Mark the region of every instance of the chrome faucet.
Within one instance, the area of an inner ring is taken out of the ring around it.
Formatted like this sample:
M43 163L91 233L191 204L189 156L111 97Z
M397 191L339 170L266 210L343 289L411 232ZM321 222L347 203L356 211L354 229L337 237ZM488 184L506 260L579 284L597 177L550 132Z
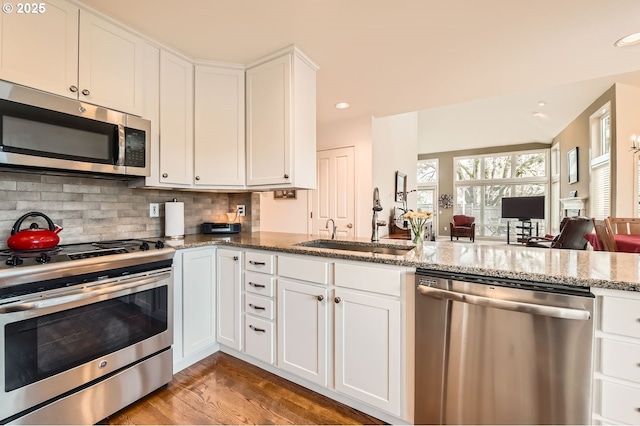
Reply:
M382 211L383 209L380 203L379 195L379 191L377 187L375 187L373 193L373 203L372 230L372 234L371 241L375 242L379 241L379 226L387 226L385 221L378 220L378 212Z
M325 229L329 229L329 223L331 220L332 224L331 238L333 241L336 237L337 227L334 220L332 218L328 218L325 225Z

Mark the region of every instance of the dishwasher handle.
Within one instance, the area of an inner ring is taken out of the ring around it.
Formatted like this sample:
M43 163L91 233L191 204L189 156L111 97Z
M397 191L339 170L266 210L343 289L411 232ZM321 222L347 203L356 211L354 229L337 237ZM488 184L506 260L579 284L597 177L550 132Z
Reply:
M531 314L565 319L580 320L585 321L591 319L591 313L586 310L559 307L500 299L461 293L422 285L418 285L417 291L422 295L439 299L446 299L482 306Z

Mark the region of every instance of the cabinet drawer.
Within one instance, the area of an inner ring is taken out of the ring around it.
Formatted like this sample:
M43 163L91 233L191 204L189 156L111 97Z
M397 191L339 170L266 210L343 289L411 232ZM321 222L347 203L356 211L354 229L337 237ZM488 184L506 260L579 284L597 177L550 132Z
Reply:
M279 256L278 261L278 274L285 277L291 278L323 284L328 284L329 280L329 263L324 261L293 257L287 257Z
M245 313L247 313L269 319L274 319L273 313L274 312L273 305L273 300L264 298L253 294L245 293Z
M620 422L631 424L640 424L640 389L625 386L605 381L602 381L602 416L606 418Z
M401 281L402 271L399 269L390 269L348 264L335 263L335 282L336 286L344 287L359 290L397 296L401 296Z
M250 315L245 315L245 353L270 364L274 363L275 346L274 342L273 323L265 320L254 317Z
M253 252L245 252L245 271L253 271L265 273L270 274L274 274L274 255L265 253Z
M640 300L629 299L614 297L604 297L602 300L602 331L609 333L640 338Z
M603 339L601 348L602 356L602 366L601 364L602 373L606 375L640 383L640 345Z
M251 272L245 272L244 281L244 287L245 291L253 293L262 295L266 297L273 297L275 285L274 286L275 278L270 275Z

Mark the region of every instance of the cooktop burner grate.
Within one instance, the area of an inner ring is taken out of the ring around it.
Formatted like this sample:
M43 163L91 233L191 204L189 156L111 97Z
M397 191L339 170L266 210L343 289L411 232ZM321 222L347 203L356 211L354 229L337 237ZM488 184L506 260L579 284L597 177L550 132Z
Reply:
M57 246L57 247L46 249L25 250L21 250L5 249L0 252L0 257L5 257L18 256L23 258L36 257L40 256L42 254L47 254L49 255L54 254L62 250L62 247Z
M103 249L107 249L125 247L132 247L140 245L140 241L136 240L113 240L109 241L106 241L90 243L95 247Z

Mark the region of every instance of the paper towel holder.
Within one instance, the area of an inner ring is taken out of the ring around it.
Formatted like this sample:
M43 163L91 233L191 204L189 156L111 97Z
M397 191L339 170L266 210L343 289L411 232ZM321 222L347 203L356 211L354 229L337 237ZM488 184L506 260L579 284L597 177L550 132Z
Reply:
M184 203L178 203L177 198L173 198L170 202L165 203L165 236L174 239L180 239L184 238ZM175 208L169 208L169 205L176 203Z

